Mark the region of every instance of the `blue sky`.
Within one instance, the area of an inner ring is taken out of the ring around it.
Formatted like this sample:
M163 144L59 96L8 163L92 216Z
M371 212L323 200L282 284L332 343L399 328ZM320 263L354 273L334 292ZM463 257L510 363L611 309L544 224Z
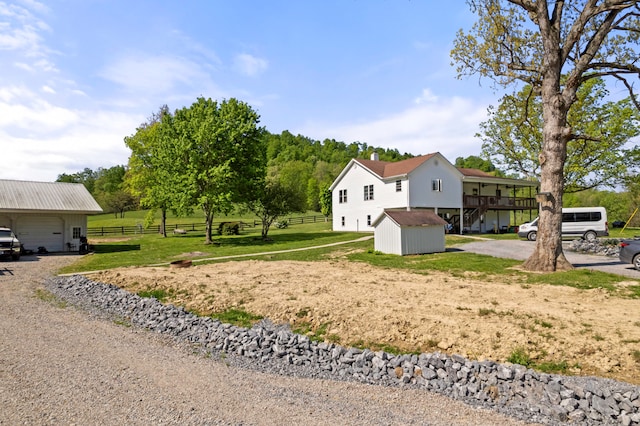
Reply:
M463 0L444 2L420 0L246 0L174 1L68 0L0 2L0 145L3 157L0 178L52 181L60 174L127 163L129 152L122 141L164 103L172 110L191 105L200 96L220 100L234 97L250 104L261 115L261 125L274 134L285 130L319 140L330 138L348 143L356 141L418 155L439 151L453 162L457 156L479 155L482 143L474 136L490 104L496 104L500 94L492 92L489 81L479 82L477 78L458 80L449 55L457 29L470 27L475 20Z

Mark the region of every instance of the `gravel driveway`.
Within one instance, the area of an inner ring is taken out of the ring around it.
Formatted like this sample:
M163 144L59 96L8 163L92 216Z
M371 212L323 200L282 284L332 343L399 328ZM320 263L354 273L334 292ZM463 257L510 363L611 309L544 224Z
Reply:
M456 248L466 251L498 257L520 260L526 260L531 254L535 247L535 242L523 240L498 240L478 239L478 241L462 245ZM563 245L565 257L577 268L591 269L625 276L636 279L640 279L640 271L634 269L631 264L622 263L617 257L613 257L578 253L567 250L569 242L564 242Z
M47 299L41 284L52 270L74 260L74 256L24 256L20 262L0 262L0 424L50 425L55 424L189 424L273 425L288 424L330 425L415 424L444 425L484 425L527 424L494 412L471 407L439 395L423 391L273 375L233 366L227 362L206 358L190 348L145 331L128 327L118 322Z

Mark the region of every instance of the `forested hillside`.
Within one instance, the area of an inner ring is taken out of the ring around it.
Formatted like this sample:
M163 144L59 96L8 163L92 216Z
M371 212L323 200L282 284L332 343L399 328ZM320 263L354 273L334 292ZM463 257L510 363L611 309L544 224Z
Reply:
M370 147L366 143L354 142L348 144L330 139L326 139L322 142L300 135L295 136L287 131L280 134L266 134L267 163L267 176L277 177L286 185L306 194L307 206L308 210L320 211L319 198L320 192L331 184L351 158L369 158L373 152L377 152L381 161L396 161L412 157L413 155L379 147Z
M319 197L322 190L330 185L351 158L369 158L375 151L382 161L396 161L413 157L413 155L407 153L401 154L395 149L368 146L366 143L356 142L347 143L330 139L319 141L300 135L294 135L288 131L284 131L280 134L264 133L267 164L267 176L275 178L304 196L308 210L320 211ZM108 168L100 168L96 171L87 168L76 173L59 175L57 181L66 182L83 183L106 212L121 213L139 208L136 198L129 193L125 184L125 172L129 165L120 165Z

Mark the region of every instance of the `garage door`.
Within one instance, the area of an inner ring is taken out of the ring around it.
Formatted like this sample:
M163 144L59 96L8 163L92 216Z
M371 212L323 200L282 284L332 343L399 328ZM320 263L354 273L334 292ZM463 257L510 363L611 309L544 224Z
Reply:
M18 238L24 246L28 249L36 251L40 247L45 247L49 252L64 251L63 228L63 224L62 219L55 217L43 217L35 216L33 217L22 217L18 219L18 223L16 227Z
M11 221L9 217L8 216L0 215L0 227L11 227Z

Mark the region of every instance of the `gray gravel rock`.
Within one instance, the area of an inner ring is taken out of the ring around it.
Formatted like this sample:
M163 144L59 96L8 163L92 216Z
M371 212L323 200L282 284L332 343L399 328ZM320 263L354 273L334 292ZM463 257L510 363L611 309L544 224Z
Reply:
M569 421L584 424L622 424L637 425L640 414L640 388L624 383L592 377L569 377L537 373L521 366L468 360L461 356L438 353L425 353L418 355L400 355L344 347L334 344L312 341L307 337L293 333L287 326L274 324L268 320L264 320L249 329L233 326L207 317L198 317L174 305L165 305L152 298L143 298L112 285L92 281L82 276L51 278L46 285L52 293L74 304L124 319L135 326L166 335L193 345L203 352L222 359L231 364L259 371L299 377L318 378L388 386L423 389L439 393L474 406L489 408L523 420L548 424L560 424Z
M51 271L77 259L77 255L24 256L20 262L0 262L0 425L138 425L163 424L198 425L279 425L283 424L328 425L367 425L494 426L530 424L491 410L466 404L439 394L408 386L372 386L354 381L313 379L269 372L235 366L261 364L256 359L220 352L210 352L180 336L150 331L132 325L125 317L113 315L97 307L86 310L77 308L44 290L42 284ZM357 364L362 353L354 355Z

